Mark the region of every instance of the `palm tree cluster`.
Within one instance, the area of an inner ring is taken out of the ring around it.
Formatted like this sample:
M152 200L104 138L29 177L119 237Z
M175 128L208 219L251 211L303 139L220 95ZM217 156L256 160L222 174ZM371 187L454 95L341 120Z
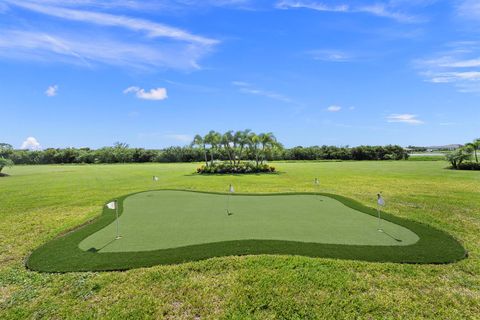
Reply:
M257 134L249 129L241 131L236 131L230 130L222 134L212 130L203 136L197 134L194 138L192 143L192 147L200 148L203 152L206 166L213 165L215 159L221 152L227 154L229 163L233 166L238 166L241 160L246 159L251 155L255 160L256 166L263 164L266 158L267 154L275 148L282 148L282 146L277 140L274 134L270 132Z
M480 138L479 138L467 144L463 147L466 148L468 152L469 151L474 153L474 158L475 156L476 163L478 163L478 158L477 151L479 151L480 149Z
M446 155L446 159L452 164L452 168L457 169L461 169L480 170L480 165L478 159L478 155L477 153L480 149L480 137L471 142L466 144L462 147ZM467 162L473 157L475 159L475 163L471 162Z

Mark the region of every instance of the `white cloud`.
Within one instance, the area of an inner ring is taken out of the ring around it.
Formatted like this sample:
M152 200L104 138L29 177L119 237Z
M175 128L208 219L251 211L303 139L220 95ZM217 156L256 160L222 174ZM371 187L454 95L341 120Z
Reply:
M231 83L235 86L242 87L247 87L252 85L248 83L243 81L234 81Z
M352 57L348 54L342 51L338 50L322 49L318 49L320 50L313 50L306 52L315 60L331 62L347 62L352 60Z
M480 20L480 2L477 0L462 0L464 1L460 1L458 6L457 7L457 14L462 17L475 20Z
M437 73L432 77L431 77L430 81L436 83L451 83L463 81L480 81L480 72L476 71L471 71L467 72L453 72Z
M323 2L291 0L284 0L277 2L276 7L279 9L297 9L299 8L308 9L325 12L350 13L365 13L380 17L392 19L398 22L409 23L421 22L423 20L418 17L398 11L394 2L388 3L387 4L377 3L367 4L363 3L359 5L344 4L332 5L328 5Z
M46 89L45 94L46 96L51 97L56 96L58 93L58 85L52 85L50 86Z
M54 0L40 1L17 1L7 0L7 4L56 18L88 24L84 31L80 32L69 24L57 25L57 28L45 31L40 28L29 28L21 24L13 26L9 29L4 28L0 34L0 55L11 59L36 60L52 62L72 63L91 67L97 63L146 69L149 70L163 68L186 69L200 69L199 60L212 51L218 40L193 34L184 30L149 20L108 13L104 12L115 5L114 1L110 1L111 6L102 7L102 11L96 12L91 10L99 9L96 2L85 0L63 2ZM80 10L67 8L63 6L80 6L85 4L89 10ZM58 19L52 19L54 25L59 24ZM119 27L121 32L116 31Z
M133 86L131 86L123 91L124 94L133 93L140 99L151 100L164 100L168 97L166 88L154 88L147 91L141 88Z
M207 53L204 47L194 46L186 47L181 44L171 43L167 44L145 43L131 43L109 38L96 38L92 41L91 37L79 37L70 35L64 36L36 32L13 30L8 30L0 33L0 56L8 57L14 59L23 59L71 63L91 67L93 62L97 62L111 65L149 70L165 67L179 69L200 69L196 61Z
M446 44L447 50L438 53L427 59L421 59L414 61L414 65L420 70L420 75L424 77L426 81L437 84L450 84L457 88L458 92L480 92L480 42L470 41L463 41L459 42Z
M327 111L332 112L338 112L343 108L341 107L336 105L332 105L328 107L327 110Z
M276 6L279 9L302 8L310 9L319 11L336 12L348 12L351 8L347 5L342 5L330 6L319 2L295 1L285 0L277 3Z
M276 100L287 103L294 103L294 101L290 98L280 93L275 92L256 88L251 84L246 82L240 81L233 81L232 84L240 89L238 90L242 93L261 96Z
M217 40L207 38L195 35L183 30L147 20L111 14L65 8L54 6L36 4L29 1L19 1L5 0L8 2L15 5L32 11L68 20L77 21L105 26L118 27L129 29L133 31L138 31L145 32L148 36L153 38L158 37L163 37L172 38L178 40L206 45L218 44Z
M35 137L29 137L22 143L21 148L22 149L34 150L38 150L42 149L41 145L40 144Z
M387 122L392 123L405 123L413 125L419 125L425 123L419 119L417 115L411 114L392 114L388 116L387 117Z
M440 64L440 66L445 67L462 68L475 67L480 67L480 58L476 58L476 59L463 60L457 61L446 62L442 64Z

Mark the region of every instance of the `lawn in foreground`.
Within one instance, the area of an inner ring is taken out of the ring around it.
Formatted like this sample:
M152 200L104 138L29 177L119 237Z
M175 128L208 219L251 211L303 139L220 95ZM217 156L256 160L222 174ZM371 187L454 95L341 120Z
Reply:
M476 319L480 311L480 221L479 200L480 172L465 172L446 170L447 162L367 161L363 162L310 162L274 163L280 173L276 175L228 176L192 176L198 164L66 165L38 166L19 166L5 169L10 176L0 180L0 319L42 318L47 319L127 318L134 319L156 318L175 319L310 319L327 318L336 319L355 318L386 319ZM392 215L427 224L453 235L469 252L469 258L456 263L437 265L425 264L417 265L283 255L228 256L186 263L135 269L124 272L83 272L60 274L31 272L24 267L25 257L38 247L77 226L96 217L106 200L150 189L187 189L225 192L231 182L236 186L235 191L244 193L279 192L325 192L339 194L356 200L366 206L375 206L377 192L382 190L387 202L386 211ZM313 177L320 177L320 185L317 189L313 183ZM155 185L151 179L152 174L161 177Z

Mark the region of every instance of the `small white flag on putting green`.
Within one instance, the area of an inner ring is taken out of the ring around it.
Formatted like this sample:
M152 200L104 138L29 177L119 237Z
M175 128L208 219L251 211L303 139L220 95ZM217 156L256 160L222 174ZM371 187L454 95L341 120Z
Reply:
M385 207L385 202L382 196L380 195L382 194L377 194L377 199L378 197L377 201L378 205L383 207L384 205Z
M106 208L112 209L116 209L116 203L115 201L111 201L113 202L109 202L106 206L108 207Z
M315 178L314 183L315 185L319 185L319 179L317 178Z
M233 185L230 184L229 191L230 193L234 193L235 192L234 189Z
M157 176L153 176L153 181L158 181L159 179Z

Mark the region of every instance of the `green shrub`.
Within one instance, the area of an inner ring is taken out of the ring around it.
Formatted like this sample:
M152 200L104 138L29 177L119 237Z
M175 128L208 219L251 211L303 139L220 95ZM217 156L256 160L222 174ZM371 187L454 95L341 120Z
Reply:
M215 162L207 166L203 165L197 169L197 173L202 174L241 174L264 173L271 173L275 172L275 168L266 164L259 164L257 165L253 162L244 162L238 163L234 165L230 163L226 162Z
M464 162L459 164L458 163L457 168L459 170L480 170L480 163L474 162Z

